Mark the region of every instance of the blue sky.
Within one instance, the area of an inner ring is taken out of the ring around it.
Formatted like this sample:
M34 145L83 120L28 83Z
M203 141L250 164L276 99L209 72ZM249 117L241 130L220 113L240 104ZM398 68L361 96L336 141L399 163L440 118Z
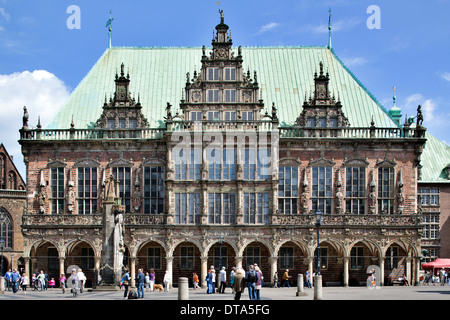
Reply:
M129 1L45 0L0 0L0 140L14 157L16 164L24 176L24 168L18 140L18 130L22 124L23 105L27 106L30 113L30 125L36 126L38 113L44 126L48 122L108 47L108 34L105 25L111 10L114 17L112 46L173 47L198 47L210 45L213 30L219 19L218 7L224 10L226 23L230 26L235 46L326 46L328 42L328 9L332 9L332 45L336 54L379 101L389 110L392 106L392 87L396 87L397 106L401 108L403 114L415 115L418 103L422 105L425 119L424 124L430 133L450 144L447 126L450 122L450 26L448 22L450 14L450 0L417 1L345 0L334 1L274 0L221 0L219 6L216 0L164 1L133 0ZM66 22L72 15L66 11L73 4L80 8L80 29L69 29ZM380 29L368 29L367 21L373 18L373 11L366 12L371 4L379 7Z

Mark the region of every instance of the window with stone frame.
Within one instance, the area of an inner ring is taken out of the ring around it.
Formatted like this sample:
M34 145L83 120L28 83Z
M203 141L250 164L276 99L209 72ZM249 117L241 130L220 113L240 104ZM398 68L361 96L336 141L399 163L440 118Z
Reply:
M281 247L279 253L279 258L280 268L283 269L293 269L294 267L294 248L292 247Z
M4 248L13 248L13 233L11 220L10 216L6 210L4 208L0 207L0 239L1 239L5 241L4 246Z
M204 120L202 118L202 111L191 111L189 112L190 116L190 120L193 121L200 121Z
M235 193L208 193L208 220L210 224L235 224L235 217L236 197Z
M180 269L183 270L187 270L194 269L194 247L190 246L184 246L180 247Z
M219 81L219 68L217 67L209 67L211 68L207 68L207 80L210 81Z
M78 203L78 214L95 214L97 210L98 185L97 180L97 167L78 167L77 171L78 181L77 185L78 189L77 199Z
M131 167L112 167L111 170L115 180L118 180L119 190L119 196L121 200L121 204L124 205L127 213L131 212L132 188Z
M208 89L207 92L207 102L215 103L219 102L219 89ZM210 119L213 120L219 120L217 119ZM209 118L208 120L210 120Z
M423 230L422 239L429 240L435 239L439 239L440 235L440 214L438 213L424 213L423 216Z
M80 256L81 264L81 268L83 271L88 270L93 270L95 266L94 261L94 253L92 248L88 247L85 247L81 249L81 258Z
M269 199L269 193L265 192L260 193L244 193L244 223L249 224L267 224L269 217L269 208L270 204Z
M221 248L220 245L216 245L213 250L213 265L219 267L219 271L222 266L228 267L228 248L223 246L223 244ZM216 278L218 275L217 273ZM216 282L217 284L217 279Z
M321 270L328 269L328 247L320 247L320 260ZM317 250L318 249L314 250L314 265L315 269L317 267L316 262L317 264Z
M236 68L232 67L227 67L225 68L224 69L224 80L227 81L236 81Z
M236 177L235 172L235 149L227 148L224 149L220 148L210 148L212 149L207 149L206 153L208 168L208 180L235 180Z
M53 214L64 214L65 198L65 191L64 193L65 180L64 176L65 172L64 167L52 167L50 170L51 179L50 180L50 186L51 190L50 194L51 212Z
M255 246L250 246L245 249L245 251L246 267L256 264L259 266L261 265L261 255L260 248Z
M363 247L352 247L350 257L350 269L353 270L359 270L363 269L364 266Z
M385 270L391 270L395 268L398 268L399 256L399 247L395 246L392 246L387 249L385 257Z
M181 181L188 180L188 181L195 180L200 180L201 176L202 154L202 150L199 148L189 149L191 148L182 148L174 151L174 155L175 169L175 180Z
M147 250L147 268L150 269L152 268L156 270L160 270L162 268L161 259L162 261L161 248L159 247L149 247Z
M366 202L366 172L365 167L361 167L346 167L345 174L346 174L345 179L345 211L354 214L365 214Z
M394 214L395 189L395 176L394 178L395 171L394 167L379 167L378 170L378 213L389 214Z
M236 90L234 89L228 89L224 90L224 102L236 102Z
M200 193L175 193L175 224L196 224L200 223L201 205L201 200Z
M159 214L164 213L164 201L165 197L164 186L164 167L160 166L152 166L148 167L144 167L143 172L143 194L144 214Z
M332 189L333 189L332 178L332 167L321 166L319 167L312 167L312 196L311 194L312 208L313 212L319 210L325 214L332 214L332 198L333 194Z
M279 171L278 176L279 180L278 187L278 209L280 213L287 214L298 214L298 204L297 206L298 198L298 166L279 166Z
M435 206L439 205L440 201L440 189L438 188L418 188L418 197L419 203L423 206Z

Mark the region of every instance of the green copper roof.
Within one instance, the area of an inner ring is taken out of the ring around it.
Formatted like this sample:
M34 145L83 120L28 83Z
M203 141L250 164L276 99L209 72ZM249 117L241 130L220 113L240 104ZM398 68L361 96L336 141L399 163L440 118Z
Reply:
M91 128L102 113L102 108L106 95L108 99L115 91L115 75L121 64L125 63L125 72L129 71L131 81L129 90L135 93L135 99L139 95L144 114L152 127L164 127L165 106L169 101L173 106L173 115L178 108L186 81L186 73L193 75L194 71L200 72L202 48L113 48L107 50L77 87L49 124L47 129L69 129L72 119L77 129ZM390 114L339 59L332 50L325 47L250 47L241 49L244 62L244 70L257 71L262 98L269 113L273 101L276 105L281 125L291 125L301 113L304 97L313 94L314 74L318 70L320 60L324 65L324 69L330 75L330 91L342 102L342 108L352 127L369 127L372 116L377 127L394 127L398 126ZM449 147L427 133L428 140L422 158L422 182L449 182L444 176L443 170L450 161Z
M73 117L75 128L82 129L92 127L101 114L105 95L109 98L114 92L114 78L117 70L123 62L126 70L130 73L130 91L135 93L136 100L139 94L144 113L152 127L161 127L167 102L171 103L176 111L182 96L182 92L186 82L186 73L200 72L202 52L201 48L113 48L106 51L74 91L70 97L47 126L48 129L69 129ZM319 68L319 61L323 62L325 71L329 72L331 93L342 102L344 112L352 127L369 127L373 115L376 127L397 127L395 123L382 106L336 56L333 51L325 47L251 47L242 49L244 70L257 71L261 93L266 109L270 110L273 101L276 105L281 125L291 125L301 112L305 95L313 94L314 74Z
M441 182L448 183L450 182L447 178L444 170L446 166L450 164L450 146L439 140L428 133L426 134L427 141L424 150L421 157L422 173L421 182Z

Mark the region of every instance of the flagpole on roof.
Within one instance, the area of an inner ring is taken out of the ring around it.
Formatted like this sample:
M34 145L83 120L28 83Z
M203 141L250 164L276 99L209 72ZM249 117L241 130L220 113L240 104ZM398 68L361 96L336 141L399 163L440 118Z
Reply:
M332 48L331 45L331 7L329 10L329 25L328 23L329 34L328 49L332 50L330 49Z
M111 49L112 45L111 46L112 30L112 21L114 20L111 16L112 12L110 9L110 18L107 22L106 27L108 27L109 39L109 49Z

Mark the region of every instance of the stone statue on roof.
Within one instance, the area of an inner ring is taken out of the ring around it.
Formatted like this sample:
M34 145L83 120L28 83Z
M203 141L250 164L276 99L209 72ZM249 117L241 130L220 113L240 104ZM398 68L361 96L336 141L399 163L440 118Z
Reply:
M221 18L221 24L224 24L224 17L223 10L219 9L219 11Z

